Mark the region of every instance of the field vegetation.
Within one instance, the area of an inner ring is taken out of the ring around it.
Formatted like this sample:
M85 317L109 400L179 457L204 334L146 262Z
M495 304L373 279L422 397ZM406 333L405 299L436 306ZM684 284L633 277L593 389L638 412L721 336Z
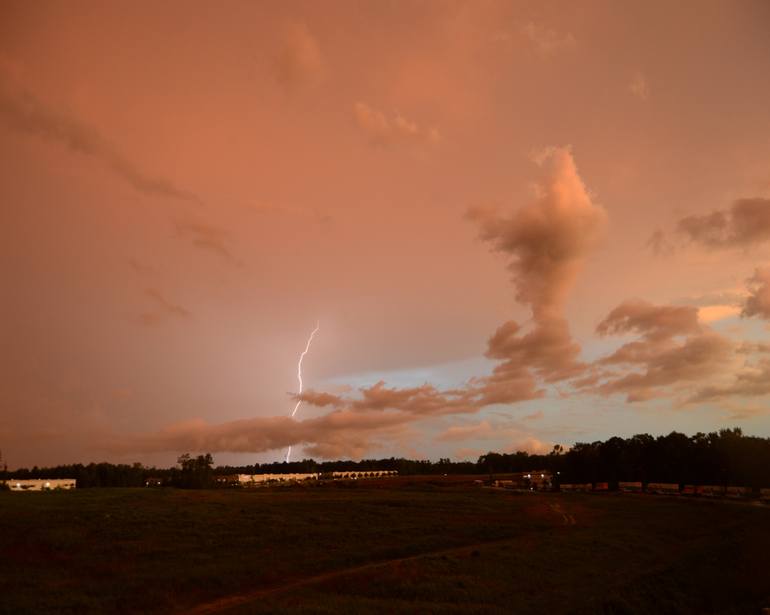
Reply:
M770 605L770 507L746 503L624 494L519 494L480 487L472 476L402 478L279 487L252 490L92 489L45 493L0 493L0 613L155 613L182 612L274 613L450 612L475 613L643 613L757 613Z

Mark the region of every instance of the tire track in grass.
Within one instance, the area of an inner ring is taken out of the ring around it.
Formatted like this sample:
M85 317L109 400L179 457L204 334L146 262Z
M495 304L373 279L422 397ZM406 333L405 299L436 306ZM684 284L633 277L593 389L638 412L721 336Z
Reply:
M207 615L224 612L230 609L250 603L262 598L275 596L289 591L314 585L346 576L430 557L462 554L466 552L471 556L476 548L506 544L521 539L520 535L516 537L479 542L452 548L430 551L404 557L378 561L352 567L330 571L298 579L279 585L228 596L182 611L191 615Z

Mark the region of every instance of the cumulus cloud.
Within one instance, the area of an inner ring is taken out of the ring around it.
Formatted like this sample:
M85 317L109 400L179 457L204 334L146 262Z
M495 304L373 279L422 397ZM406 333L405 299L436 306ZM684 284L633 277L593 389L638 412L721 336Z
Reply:
M586 366L579 361L580 347L571 337L566 319L553 317L538 321L534 329L523 335L519 335L520 327L515 321L509 321L500 326L495 333L488 341L485 356L504 361L493 370L495 374L514 373L519 370L531 367L547 382L553 382L578 376Z
M607 216L601 207L593 203L576 167L572 154L567 148L550 148L540 157L541 175L535 200L517 210L513 215L506 217L493 210L475 209L467 215L479 225L481 238L492 246L493 250L509 257L508 267L512 274L518 300L530 306L535 328L525 335L519 336L519 325L512 321L503 324L489 340L487 356L508 361L509 367L529 365L547 380L559 380L577 375L583 368L576 359L581 349L571 338L564 314L565 303L586 258L603 232Z
M762 396L770 394L770 359L763 358L753 365L747 365L736 374L733 382L726 386L710 386L701 388L690 398L689 402L696 402L715 401L723 398L739 396L744 397L751 397Z
M540 24L530 21L521 27L521 31L523 35L530 43L538 54L544 57L551 57L562 51L572 48L576 42L574 36L570 33L561 34Z
M418 387L402 388L388 388L384 382L380 381L371 386L359 388L356 397L344 396L310 390L295 396L295 399L319 407L329 407L357 412L373 412L396 411L409 415L415 420L425 417L453 414L474 413L486 406L501 403L512 403L531 399L541 396L541 392L537 390L535 381L524 371L514 377L504 376L494 376L470 379L464 386L442 391L427 383Z
M478 457L482 455L484 451L482 449L467 447L461 447L453 452L452 456L455 460L460 461L466 461L471 460L475 461Z
M381 111L377 110L362 102L357 102L353 108L356 124L366 135L372 145L387 146L399 143L421 143L434 144L440 141L440 134L436 128L425 128L397 113L390 117Z
M496 441L500 443L500 448L506 452L512 452L525 451L531 453L541 453L551 450L552 445L542 441L516 426L503 424L492 423L487 420L483 420L475 424L451 426L435 438L437 442L447 442L452 443L469 441Z
M13 82L0 72L0 115L10 126L19 131L52 142L59 143L74 152L100 160L118 177L143 194L192 202L200 204L201 200L195 193L177 186L169 179L149 173L124 156L117 147L94 128L65 112L53 108Z
M770 199L758 198L743 198L735 201L729 209L715 211L708 214L687 216L677 221L676 231L693 243L709 249L718 249L753 246L770 240Z
M554 443L541 440L534 437L528 437L516 440L510 444L503 451L508 453L521 452L527 452L531 454L544 454L553 450Z
M354 410L361 411L395 409L415 415L434 415L461 412L473 412L479 407L474 402L472 393L466 389L452 390L442 392L429 384L425 384L419 387L405 388L388 388L382 380L372 386L360 389L361 398L353 401L350 406Z
M639 338L623 345L616 351L595 363L599 369L585 385L604 395L625 394L628 402L643 401L664 395L675 389L694 386L704 379L724 374L734 360L735 344L699 322L697 308L686 306L660 306L639 300L630 300L616 307L597 327L597 333L602 336L618 334L636 334ZM606 366L622 368L620 370L600 371Z
M372 448L379 439L388 437L400 432L408 421L406 415L397 413L362 413L345 410L337 410L318 418L299 421L289 417L261 417L214 424L198 419L171 425L154 434L140 435L113 435L109 440L108 449L115 451L163 452L170 451L247 452L261 452L304 444L309 452L325 458L348 457L358 457Z
M607 361L642 367L641 372L632 372L600 385L600 391L606 394L625 393L629 402L642 401L663 395L666 388L675 385L698 383L704 379L722 374L731 361L733 352L733 344L725 338L714 332L705 332L696 336L689 337L679 344L662 346L656 346L650 343L633 348L630 352L618 352Z
M435 416L476 413L487 404L528 399L537 394L532 379L519 382L519 388L509 381L503 389L505 394L498 390L499 383L488 383L486 379L478 379L461 388L441 391L428 384L404 389L388 388L383 381L360 389L355 397L308 390L293 397L311 405L330 409L329 413L317 418L298 421L288 417L269 417L240 420L216 425L198 420L172 425L158 433L113 439L111 449L118 451L158 452L184 450L218 452L260 452L302 444L308 454L324 458L359 457L387 441L403 436L413 423Z
M642 300L636 299L625 301L615 308L600 322L596 329L597 333L602 336L615 334L636 333L651 341L662 341L678 335L688 335L703 331L698 321L698 309L690 306L658 306Z
M317 85L323 78L326 72L325 63L318 42L304 23L296 23L288 26L283 33L281 49L274 62L274 69L276 80L288 91L302 87Z
M579 175L571 152L566 148L549 148L541 159L541 177L537 187L537 198L531 203L522 207L509 217L500 216L496 211L473 209L468 216L479 224L482 239L490 244L493 250L511 257L509 265L517 291L517 300L531 305L534 318L539 319L561 314L566 298L585 259L604 229L606 218L604 210L593 203L583 182Z
M748 281L750 293L746 300L741 313L743 316L750 317L756 316L766 320L770 320L770 268L757 268L753 276Z

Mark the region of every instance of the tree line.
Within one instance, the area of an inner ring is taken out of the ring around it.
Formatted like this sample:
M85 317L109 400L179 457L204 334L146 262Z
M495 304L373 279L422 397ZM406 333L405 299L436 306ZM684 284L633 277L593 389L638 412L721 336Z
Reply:
M544 469L552 471L562 483L607 482L612 489L621 481L660 482L700 485L730 485L752 487L770 487L770 439L744 435L740 427L708 433L697 433L691 436L676 432L656 438L648 434L641 434L628 438L613 437L607 440L588 443L577 443L566 452L557 445L548 455L528 455L524 453L505 454L489 453L479 458L478 465L493 473L525 471L529 469Z
M178 458L176 468L149 468L139 463L129 464L95 463L62 465L50 468L31 468L0 472L2 479L55 478L76 478L78 487L140 487L150 482L186 488L202 488L216 486L216 476L232 474L251 474L326 473L342 471L396 470L400 475L485 474L490 475L548 469L563 483L608 482L611 488L620 481L665 482L684 484L710 484L755 487L770 487L770 438L745 436L739 427L689 436L676 432L657 437L641 434L626 438L615 437L590 443L577 443L567 451L557 444L548 454L530 454L526 452L504 453L489 452L474 461L453 462L446 457L436 461L399 458L327 461L320 462L312 459L290 462L277 462L238 466L215 466L211 454L192 456L186 453Z
M213 458L211 453L194 457L186 453L178 458L177 463L179 467L165 468L146 467L140 463L126 464L113 464L106 462L85 464L69 464L46 468L22 468L12 471L0 472L0 479L43 479L76 478L78 488L119 487L141 487L151 483L186 488L205 488L215 486L215 471L213 467Z

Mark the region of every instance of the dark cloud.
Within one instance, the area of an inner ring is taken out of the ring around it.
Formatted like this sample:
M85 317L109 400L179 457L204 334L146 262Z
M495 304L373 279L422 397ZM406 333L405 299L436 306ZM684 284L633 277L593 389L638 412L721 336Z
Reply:
M756 316L763 319L770 320L770 268L757 268L753 276L748 281L750 293L746 300L742 311L742 315L748 317Z
M309 454L327 458L361 456L382 441L402 436L410 425L427 418L452 414L474 414L487 405L520 401L540 396L532 379L527 373L521 373L517 379L492 377L475 379L463 387L442 391L428 384L407 388L388 388L382 380L371 386L359 389L357 396L351 397L309 390L293 397L310 405L332 409L321 418L298 421L284 417L261 418L234 422L218 426L197 422L174 426L157 435L136 439L134 445L150 446L150 450L199 450L241 452L257 452L301 444Z
M705 215L694 215L679 219L675 230L692 242L707 248L714 249L752 246L770 240L770 199L758 198L743 198L735 201L729 209L716 211Z
M606 318L600 322L596 329L597 333L602 336L616 334L636 333L651 341L662 340L678 335L688 335L701 332L702 328L698 320L698 309L690 306L657 306L642 300L637 299L626 301L614 308Z
M143 194L175 199L200 204L201 200L194 192L180 188L166 178L148 173L121 154L118 148L91 126L64 112L50 107L30 93L18 87L0 73L0 116L16 130L53 142L60 143L72 151L100 160L115 174Z
M513 403L541 396L528 372L523 371L513 377L509 374L494 374L489 377L471 379L464 387L442 391L429 384L408 388L388 388L384 382L380 381L369 387L359 388L357 397L353 398L340 396L308 390L294 398L319 407L331 407L364 413L370 412L396 411L412 416L414 420L424 417L451 414L475 413L485 406L500 403Z
M194 247L214 253L226 260L234 264L238 264L227 244L229 237L229 233L221 228L204 223L187 220L178 220L175 224L176 229L179 236L189 239Z
M604 394L622 393L626 395L629 402L642 401L665 395L668 387L695 384L709 378L723 374L733 355L734 347L730 341L716 333L710 331L690 336L680 343L661 345L651 342L636 342L632 350L628 343L605 362L641 368L639 372L631 372L613 379L609 379L598 387L598 391Z
M593 203L579 174L570 151L565 148L552 148L543 155L541 161L542 174L537 189L537 198L507 218L491 210L477 209L471 211L468 216L479 224L481 238L490 244L493 250L510 258L508 267L512 274L519 301L530 306L535 329L520 337L517 323L509 322L500 327L488 344L487 356L531 367L545 380L553 381L576 376L585 367L576 360L581 349L571 338L564 314L566 300L586 257L601 235L607 219L604 210Z
M597 361L592 374L580 385L605 395L624 393L628 402L643 401L664 395L673 387L691 386L707 378L722 374L729 366L734 356L735 344L699 323L697 308L686 306L659 306L640 300L629 300L616 307L597 327L597 333L603 336L617 334L637 334L639 338L623 345L612 354ZM623 368L619 371L605 370L606 366Z
M694 403L720 400L724 398L737 396L748 397L764 396L770 394L770 359L762 358L754 365L748 366L739 371L736 375L733 383L727 386L709 386L701 389L691 397L689 401Z
M183 307L168 300L161 292L156 289L150 288L145 291L145 295L152 300L155 309L151 311L145 312L140 315L140 321L146 325L156 325L170 318L175 319L185 319L190 317L191 313Z
M505 361L494 369L496 374L529 367L533 369L548 382L562 380L579 375L585 368L585 364L579 361L580 346L571 338L566 318L551 318L541 320L533 330L520 336L520 327L515 321L509 321L500 326L495 333L488 341L485 356Z
M201 420L193 420L169 426L155 434L141 435L111 436L107 448L115 452L142 452L191 451L256 453L304 444L309 453L325 458L358 457L375 446L377 441L400 433L409 419L407 414L375 412L364 413L347 410L335 410L321 417L299 421L286 417L263 417L240 420L217 424L211 424Z
M650 248L656 256L666 256L671 255L674 251L674 247L664 232L657 228L646 242L646 247Z

